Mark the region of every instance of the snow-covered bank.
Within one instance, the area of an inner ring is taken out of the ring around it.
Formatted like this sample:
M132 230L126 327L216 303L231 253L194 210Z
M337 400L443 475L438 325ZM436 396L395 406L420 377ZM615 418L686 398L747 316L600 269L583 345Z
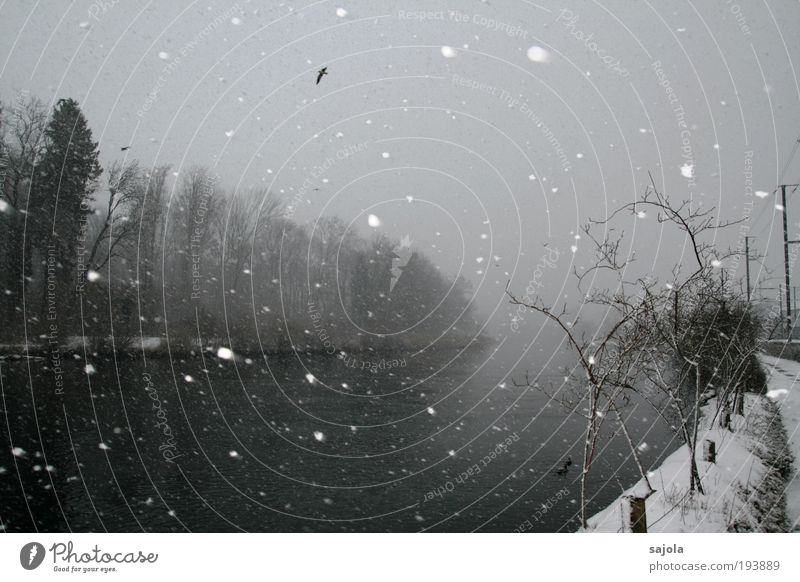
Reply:
M650 483L657 491L646 500L647 532L658 533L757 531L762 532L787 531L796 523L800 492L797 479L792 480L792 451L797 456L798 433L796 428L800 414L800 393L784 386L789 381L791 385L800 373L800 364L764 357L765 366L772 374L769 385L770 397L753 394L746 394L744 417L732 415L731 430L709 425L715 406L713 400L705 410L706 428L701 430L699 444L708 438L716 443L716 463L704 462L702 446L698 446L697 461L704 494L689 494L689 450L685 445L668 457L660 467L649 474ZM624 493L608 507L590 519L588 532L622 532L622 497L645 489L641 481ZM794 415L786 418L794 443L791 451L787 446L787 436L775 401L780 395L783 409L789 401ZM775 362L780 362L781 368L792 364L792 380L778 377ZM789 493L791 508L788 512L784 494L785 483L792 481L793 488Z
M787 431L789 448L795 459L792 473L787 480L786 493L787 516L792 531L800 531L800 387L798 383L800 379L800 363L795 361L781 359L768 356L762 356L762 362L769 375L769 396L778 403L782 419Z

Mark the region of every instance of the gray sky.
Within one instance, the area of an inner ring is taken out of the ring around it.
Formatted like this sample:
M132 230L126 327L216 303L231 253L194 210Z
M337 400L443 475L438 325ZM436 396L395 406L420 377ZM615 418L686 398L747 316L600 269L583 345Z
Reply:
M791 25L800 22L800 4L789 0L765 2L631 1L537 3L521 0L404 1L228 2L4 1L0 3L0 97L12 104L15 91L26 90L51 104L63 96L78 99L100 144L104 165L123 155L118 148L132 144L128 154L146 165L169 163L179 172L191 163L212 166L227 187L262 187L302 202L295 218L303 222L333 213L367 234L369 213L381 219L378 229L394 239L406 234L451 275L459 271L473 283L481 309L501 328L508 325L510 308L502 295L508 278L520 293L534 277L552 297L572 289L565 281L572 264L585 264L585 242L574 238L579 225L638 195L652 176L673 198L688 198L721 208L725 219L742 219L753 201L751 234L773 270L780 268L780 216L771 197L747 196L744 170L752 162L752 190L773 192L800 133L799 39ZM645 266L655 259L663 267L681 259L678 239L660 231L651 218L626 217L622 224ZM560 250L558 263L535 274L546 243ZM791 236L799 239L800 190L789 203ZM800 182L800 153L784 174L783 182ZM720 242L735 245L741 232L735 227ZM328 65L329 75L315 86L317 68Z

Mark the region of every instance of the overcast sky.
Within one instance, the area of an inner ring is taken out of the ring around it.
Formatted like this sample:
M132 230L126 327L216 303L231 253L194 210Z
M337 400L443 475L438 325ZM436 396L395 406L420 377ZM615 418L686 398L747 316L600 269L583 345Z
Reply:
M720 207L727 219L743 218L753 201L751 232L770 269L781 268L779 217L774 198L748 195L744 171L752 163L752 190L771 193L779 182L800 183L800 153L787 163L800 133L800 88L798 78L800 3L788 0L764 2L610 1L531 2L523 0L400 1L234 2L0 1L0 98L11 104L17 91L27 91L52 104L63 96L78 99L101 146L103 164L126 155L148 165L169 163L177 173L194 163L210 166L227 188L263 187L301 203L295 219L304 222L335 214L366 234L369 213L381 219L376 229L394 238L407 235L450 274L460 272L473 283L481 310L501 327L508 323L511 310L502 295L508 278L519 292L536 276L553 296L571 289L563 284L571 265L587 262L585 241L574 239L580 224L638 195L652 177L670 195ZM630 217L619 225L632 235L632 246L649 260L657 257L662 267L681 259L682 247L649 218ZM800 239L800 190L789 203L791 237ZM559 263L535 275L545 244L559 250ZM736 227L719 242L735 246L741 231ZM317 70L325 65L329 74L316 84Z

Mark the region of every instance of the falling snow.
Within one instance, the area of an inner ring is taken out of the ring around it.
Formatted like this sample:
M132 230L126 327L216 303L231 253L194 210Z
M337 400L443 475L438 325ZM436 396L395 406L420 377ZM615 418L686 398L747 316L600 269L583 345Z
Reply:
M545 63L549 62L551 58L549 52L545 49L539 46L531 46L527 51L527 56L530 61L537 63Z

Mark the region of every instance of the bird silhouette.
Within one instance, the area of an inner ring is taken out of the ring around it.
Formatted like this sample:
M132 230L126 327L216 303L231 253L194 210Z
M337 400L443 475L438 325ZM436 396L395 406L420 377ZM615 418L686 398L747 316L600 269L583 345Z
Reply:
M317 77L316 84L319 84L323 76L328 74L327 71L327 67L324 67L318 71L318 75Z
M125 151L129 149L130 149L131 146L126 146L121 148L121 151Z
M567 460L562 467L559 468L555 471L556 475L563 476L565 476L569 470L569 468L572 464L572 460L570 455Z

